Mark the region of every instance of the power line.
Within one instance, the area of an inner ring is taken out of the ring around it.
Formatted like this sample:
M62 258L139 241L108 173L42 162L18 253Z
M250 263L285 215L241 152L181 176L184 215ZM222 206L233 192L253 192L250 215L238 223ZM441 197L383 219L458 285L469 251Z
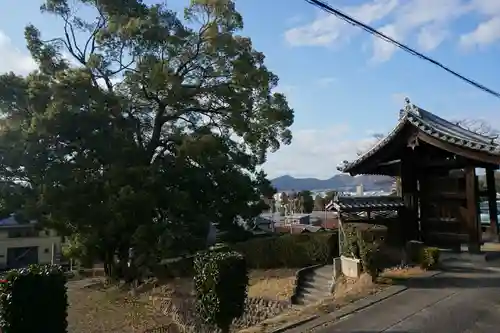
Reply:
M330 6L323 1L315 0L304 0L309 3L327 12L336 16L342 20L350 24L361 28L371 34L383 40L392 44L406 52L412 55L420 58L431 63L436 66L437 66L449 73L471 85L488 93L500 99L500 93L493 90L477 82L462 75L439 62L422 54L403 44L367 25Z

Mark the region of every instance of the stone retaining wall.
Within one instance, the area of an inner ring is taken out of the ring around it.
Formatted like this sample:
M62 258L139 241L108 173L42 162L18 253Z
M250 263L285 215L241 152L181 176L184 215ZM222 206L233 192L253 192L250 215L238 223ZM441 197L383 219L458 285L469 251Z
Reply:
M171 317L173 321L183 326L186 332L206 333L219 332L218 330L207 326L198 318L194 312L194 298L174 298L166 296L164 297L155 297L154 303L160 302L160 306L164 314ZM286 301L267 300L262 298L248 298L246 304L246 309L244 314L241 318L237 318L233 323L232 330L237 331L257 324L267 319L278 315L290 307L290 302Z

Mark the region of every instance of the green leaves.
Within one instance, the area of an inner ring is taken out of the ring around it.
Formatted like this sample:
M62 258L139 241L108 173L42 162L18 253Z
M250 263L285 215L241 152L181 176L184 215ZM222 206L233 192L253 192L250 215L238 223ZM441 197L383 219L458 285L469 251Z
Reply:
M244 25L233 1L219 0L193 1L186 11L187 25L163 5L148 5L138 0L83 0L72 2L61 0L46 0L41 12L56 16L62 24L59 35L44 41L43 32L31 25L25 28L27 46L40 69L25 78L11 74L0 76L0 108L3 114L0 136L0 178L8 187L21 186L23 201L8 200L10 206L23 210L29 209L31 215L65 235L77 234L100 260L109 260L117 254L128 260L128 248L133 248L156 258L162 254L192 252L204 247L209 223L217 223L222 230L231 228L239 217L249 220L259 213L262 206L261 195L267 196L273 191L264 174L257 171L269 152L289 143L293 112L283 95L272 93L279 80L264 64L264 55L254 49L250 39L234 35ZM78 17L74 7L80 5L96 15Z
M247 289L249 281L245 258L238 252L219 250L198 253L194 261L195 275L194 280L196 295L196 309L199 314L207 323L217 325L223 332L227 332L233 320L241 316L244 312L245 303L247 295Z
M25 269L9 271L3 278L6 281L0 284L0 325L2 332L13 333L34 333L43 332L66 333L67 329L67 309L66 280L64 273L58 266L43 265L41 266L35 265Z

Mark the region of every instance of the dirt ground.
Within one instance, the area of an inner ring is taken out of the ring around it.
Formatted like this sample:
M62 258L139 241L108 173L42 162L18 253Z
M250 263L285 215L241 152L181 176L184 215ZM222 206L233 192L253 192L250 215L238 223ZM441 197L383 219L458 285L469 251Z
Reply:
M106 287L102 284L97 284L90 279L68 282L68 300L69 304L68 315L69 333L96 333L107 332L142 333L146 330L170 324L170 320L162 312L155 296L163 295L169 290L175 290L175 292L190 295L192 290L192 279L177 279L166 284L150 283L139 288L134 296L127 290L121 289L115 286ZM295 277L295 270L259 270L250 272L250 283L248 293L248 297L260 297L279 300L289 299L293 292Z
M295 276L296 270L286 269L279 270L258 270L250 272L250 280L248 292L248 297L258 297L276 300L289 300L294 291L295 285Z

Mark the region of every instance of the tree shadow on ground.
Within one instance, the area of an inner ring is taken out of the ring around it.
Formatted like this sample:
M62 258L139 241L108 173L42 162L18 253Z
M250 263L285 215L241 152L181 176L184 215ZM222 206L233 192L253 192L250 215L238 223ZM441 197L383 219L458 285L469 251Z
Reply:
M484 268L478 267L471 267L456 265L444 267L441 273L431 278L427 277L416 277L397 279L393 279L393 284L406 286L409 288L432 289L449 288L500 288L500 274Z

